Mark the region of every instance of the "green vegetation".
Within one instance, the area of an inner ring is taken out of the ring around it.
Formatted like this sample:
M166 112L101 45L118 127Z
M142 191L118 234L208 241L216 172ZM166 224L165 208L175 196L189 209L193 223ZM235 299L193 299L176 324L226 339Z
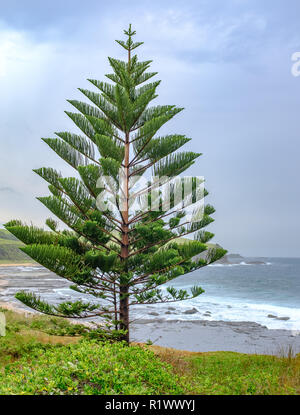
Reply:
M31 258L30 258L23 252L20 249L24 244L20 242L17 238L7 231L3 229L0 229L0 264L17 263L22 263L33 262Z
M16 294L17 299L33 309L49 315L64 317L96 317L104 320L108 331L117 332L129 343L130 309L133 305L177 302L197 297L205 291L198 285L186 291L170 286L164 291L161 286L181 276L205 267L223 257L227 251L216 245L212 248L208 243L215 235L205 229L215 220L211 217L216 210L210 205L201 203L208 194L201 177L179 176L192 166L201 154L190 151L180 151L192 139L180 134L160 135L160 129L184 109L173 105L151 105L157 97L160 80L152 81L157 72L149 72L151 60L139 61L135 51L144 42L134 42L136 33L129 24L129 29L124 31L125 41L117 40L125 55L125 61L108 57L112 73L106 75L108 83L89 78L90 86L94 91L78 88L89 103L73 100L67 100L77 112L65 112L79 129L81 135L65 132L56 132L56 138L43 138L44 142L65 162L74 168L76 177L62 177L61 172L49 167L44 167L34 170L48 185L50 195L37 198L55 216L46 220L47 230L27 225L18 220L12 220L5 224L6 229L26 245L21 249L38 263L70 282L71 288L81 293L85 293L103 301L96 302L69 301L56 305L48 304L34 294L23 292ZM59 222L64 223L68 229L60 230ZM185 235L194 239L185 238L184 243L177 240Z
M195 355L190 358L190 372L193 379L192 388L193 393L211 395L255 395L300 394L300 354L297 358L289 357L279 357L259 355L251 355L228 352L216 352L214 353L206 353Z
M6 310L7 326L7 335L0 338L0 394L158 394L205 394L209 395L226 394L247 395L294 394L300 394L300 354L296 357L282 357L246 355L228 352L204 353L192 353L163 348L157 346L133 344L129 346L123 342L113 342L91 339L85 326L73 325L66 320L41 316L27 316Z
M182 382L172 373L172 368L154 357L153 353L149 350L145 350L138 346L127 347L123 342L113 343L98 343L95 339L72 345L64 346L52 346L36 348L32 351L30 365L25 357L19 361L5 368L3 375L0 375L0 393L5 394L9 393L16 394L128 394L178 394L183 393L184 389Z
M65 320L46 317L27 317L13 312L5 312L7 320L7 335L0 338L0 394L164 394L168 393L179 394L184 392L183 380L173 373L171 366L154 357L154 353L137 345L128 347L125 342L104 342L84 336L85 327L78 325L74 327ZM65 334L59 339L57 333ZM48 337L45 332L53 334Z

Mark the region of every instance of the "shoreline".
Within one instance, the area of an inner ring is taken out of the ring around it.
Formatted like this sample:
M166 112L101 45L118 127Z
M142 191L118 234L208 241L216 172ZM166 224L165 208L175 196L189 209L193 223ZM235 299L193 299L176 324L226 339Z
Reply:
M246 320L249 316L241 314L241 321L237 322L230 321L230 317L223 320L213 320L210 311L198 313L192 309L180 313L184 318L184 314L190 314L187 319L182 319L174 308L160 313L150 307L141 313L145 316L140 315L138 320L133 308L131 316L132 322L130 333L131 341L145 343L149 340L154 344L159 346L194 352L230 351L251 354L265 354L274 355L287 354L289 348L295 354L300 353L300 331L285 328L285 323L277 328L269 329L264 325ZM65 295L58 291L67 289L68 285L64 280L45 270L28 272L24 269L18 273L8 268L9 264L0 264L0 306L21 313L41 314L33 311L14 299L14 295L21 287L27 290L40 293L47 300L51 302L53 298L54 288L58 292L54 295L57 301L69 299L70 295ZM10 264L11 267L23 266L28 267L37 266L33 263L23 263L21 264ZM173 315L164 319L164 314ZM84 324L87 320L75 321Z
M290 352L294 355L300 354L300 331L279 329L270 329L257 323L244 321L240 322L196 320L167 320L158 318L156 319L141 319L134 322L131 327L131 343L146 343L150 340L153 345L163 347L184 351L201 353L208 352L234 352L247 354L264 355L287 356ZM0 301L0 307L18 313L34 315L42 315L39 313L28 310L11 302L6 302ZM76 320L75 324L89 324L89 322ZM71 322L73 319L67 319Z
M39 314L32 311L28 311L22 308L17 308L15 304L8 302L4 302L0 301L0 308L3 309L14 312L20 314L24 314L26 317L26 314L32 314L30 315Z
M257 323L244 321L243 322L193 320L142 319L133 323L131 331L132 335L132 341L139 341L143 342L152 341L155 345L193 352L207 352L228 351L248 354L275 355L279 356L286 355L290 352L296 355L300 353L300 331L280 329L270 329Z
M0 267L20 267L18 266L28 267L37 266L37 264L33 263L6 263L8 264L4 263L0 263Z

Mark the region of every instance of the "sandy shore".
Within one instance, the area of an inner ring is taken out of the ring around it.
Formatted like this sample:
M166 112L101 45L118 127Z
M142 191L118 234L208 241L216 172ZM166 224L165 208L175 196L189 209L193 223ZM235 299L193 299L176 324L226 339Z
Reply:
M5 263L1 264L0 263L0 267L20 267L18 266L29 267L36 266L36 264L32 263L6 263L8 264Z
M15 312L16 313L28 315L32 315L36 313L34 311L30 311L22 309L23 308L18 308L13 304L6 302L1 302L0 300L0 308Z

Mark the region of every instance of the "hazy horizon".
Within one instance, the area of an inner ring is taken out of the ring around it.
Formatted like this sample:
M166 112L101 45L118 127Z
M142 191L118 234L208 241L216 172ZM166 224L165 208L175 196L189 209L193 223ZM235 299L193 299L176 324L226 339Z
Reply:
M156 79L162 79L156 103L175 104L186 108L172 121L161 132L185 134L193 140L184 148L203 153L187 174L205 176L209 195L206 201L216 207L215 222L208 229L216 234L213 242L218 243L232 253L256 257L299 258L300 208L300 195L298 182L300 153L299 132L300 77L291 76L292 54L300 51L300 33L299 28L300 2L291 0L288 5L283 1L229 0L225 3L218 0L182 1L134 1L130 3L120 0L114 1L114 9L95 0L89 1L89 6L77 0L53 1L45 6L39 1L27 0L26 5L14 0L7 2L0 0L1 7L0 28L0 86L2 93L0 135L0 224L15 218L41 225L51 214L35 197L48 194L47 184L31 170L43 166L58 168L65 175L74 175L72 169L41 141L41 137L54 137L54 131L78 131L63 112L71 108L66 99L85 99L76 88L91 88L86 78L104 80L109 70L107 56L125 58L124 52L113 40L123 38L123 30L131 22L137 33L136 40L146 42L138 51L139 59L153 59L151 70L159 72Z

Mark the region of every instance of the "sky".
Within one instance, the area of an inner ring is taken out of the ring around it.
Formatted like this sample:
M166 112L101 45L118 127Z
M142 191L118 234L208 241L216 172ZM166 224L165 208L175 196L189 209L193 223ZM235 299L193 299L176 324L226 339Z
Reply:
M298 0L244 0L126 1L116 0L112 3L95 0L54 0L43 2L39 0L0 0L1 11L0 22L0 224L15 218L41 226L50 214L35 198L48 194L47 184L31 170L40 167L53 167L62 171L64 175L73 175L72 170L41 141L41 137L54 137L54 131L77 131L63 111L72 109L65 99L84 99L76 88L89 88L88 78L105 80L104 75L110 71L107 56L125 59L124 51L113 40L123 38L123 30L131 22L137 33L136 40L146 42L138 51L139 59L153 59L152 69L159 72L160 85L157 104L175 104L186 109L165 126L163 132L184 134L193 139L184 149L204 153L187 174L205 176L209 196L206 201L216 208L215 221L208 229L216 234L214 240L230 252L250 256L300 257L300 188L299 184L300 156L299 124L300 96L300 78L292 75L292 55L300 50L300 4Z

